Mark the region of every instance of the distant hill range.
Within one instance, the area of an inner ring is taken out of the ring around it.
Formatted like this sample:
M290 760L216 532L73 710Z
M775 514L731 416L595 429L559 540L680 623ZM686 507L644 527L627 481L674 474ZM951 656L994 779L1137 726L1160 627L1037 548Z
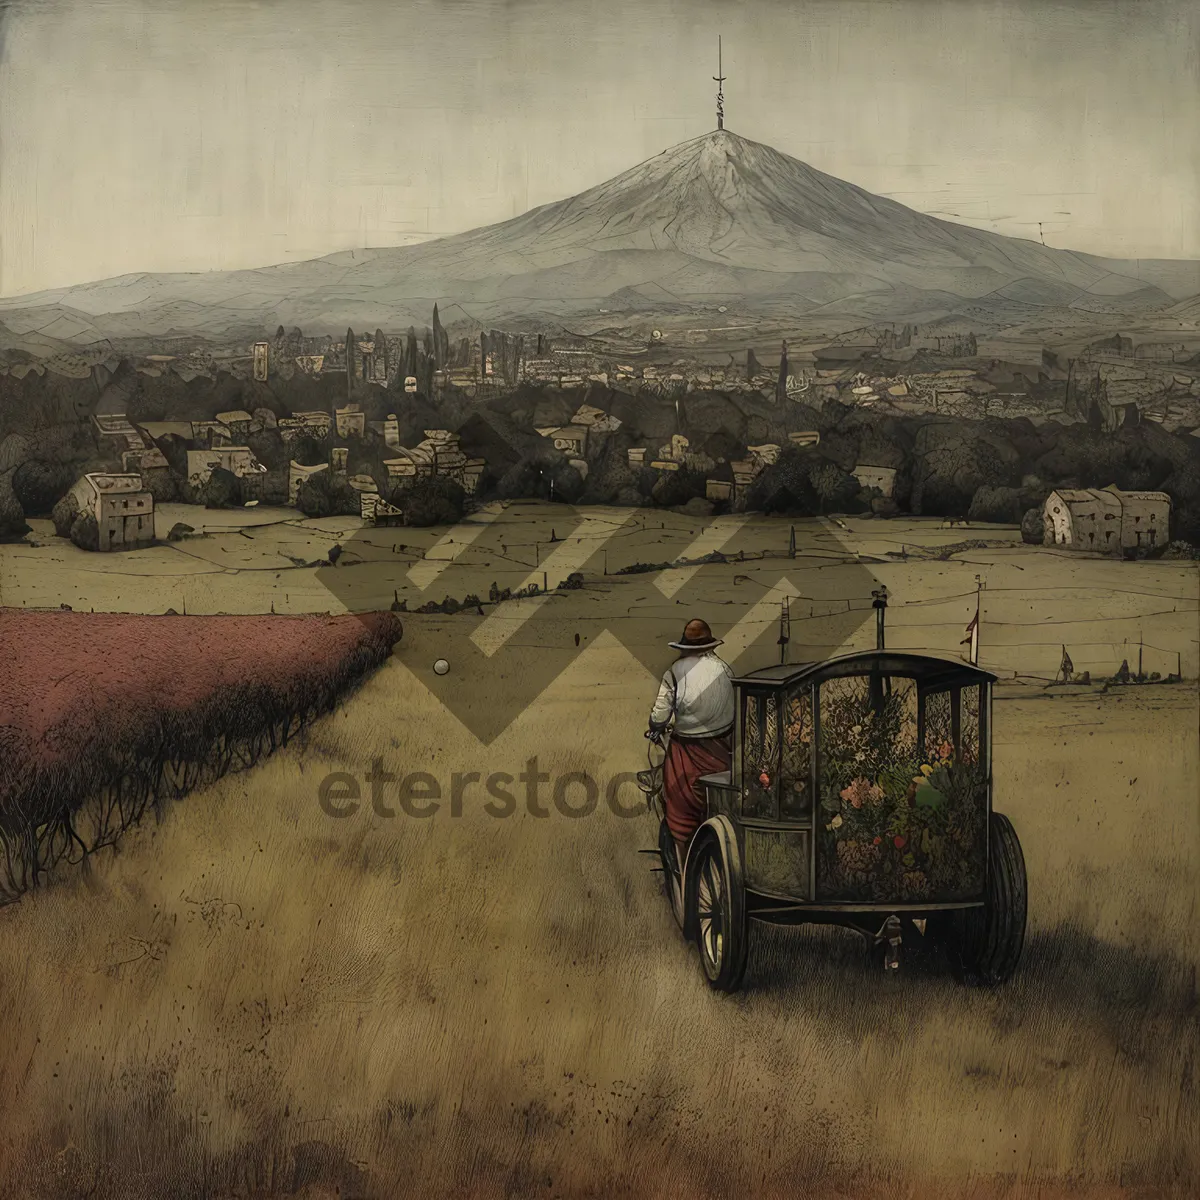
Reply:
M53 349L111 339L187 335L215 339L297 325L309 333L425 325L436 300L446 321L518 328L571 322L639 328L660 317L694 318L697 306L713 306L711 325L742 319L860 322L933 320L957 314L998 325L1041 310L1079 314L1081 325L1171 310L1191 317L1200 303L1200 262L1109 260L965 227L913 211L726 130L684 142L594 188L502 223L408 247L344 252L309 261L242 271L183 274L137 274L0 301L0 346Z

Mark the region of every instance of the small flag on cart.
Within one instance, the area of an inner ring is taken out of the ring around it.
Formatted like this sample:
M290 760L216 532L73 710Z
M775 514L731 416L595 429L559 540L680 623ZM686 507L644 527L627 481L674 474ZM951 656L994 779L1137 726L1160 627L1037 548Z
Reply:
M959 645L969 645L969 660L973 666L978 664L978 639L979 613L978 609L966 628L966 636Z
M1060 665L1060 670L1062 682L1066 683L1071 681L1074 671L1073 663L1067 651L1067 648L1063 644L1062 651L1062 659Z

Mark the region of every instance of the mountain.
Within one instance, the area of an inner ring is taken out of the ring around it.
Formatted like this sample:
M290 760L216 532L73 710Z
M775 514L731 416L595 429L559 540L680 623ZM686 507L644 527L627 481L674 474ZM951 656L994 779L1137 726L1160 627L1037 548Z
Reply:
M0 318L12 333L74 343L141 335L195 334L211 337L297 325L309 332L425 324L434 300L475 322L549 323L604 312L635 318L694 313L698 304L781 318L934 319L970 304L972 314L994 311L1007 321L1016 313L1144 314L1200 294L1200 263L1108 260L966 227L918 213L728 131L719 131L682 143L596 187L498 224L408 247L336 253L316 260L250 270L193 274L138 274L0 301Z

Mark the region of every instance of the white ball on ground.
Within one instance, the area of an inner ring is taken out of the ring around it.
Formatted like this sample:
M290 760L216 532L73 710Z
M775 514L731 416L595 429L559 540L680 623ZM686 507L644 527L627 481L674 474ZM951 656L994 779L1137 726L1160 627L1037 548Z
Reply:
M433 665L434 673L440 676L447 674L450 668L447 660L443 658L439 658Z

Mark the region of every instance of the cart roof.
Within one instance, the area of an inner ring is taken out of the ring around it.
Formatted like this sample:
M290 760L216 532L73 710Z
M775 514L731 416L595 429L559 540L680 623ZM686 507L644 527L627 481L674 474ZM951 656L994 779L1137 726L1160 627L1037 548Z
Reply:
M957 685L996 681L996 676L964 662L923 654L901 651L873 650L853 653L815 662L771 666L747 673L734 679L735 685L780 687L801 681L820 682L827 679L863 674L878 670L886 674L913 676L922 686Z

